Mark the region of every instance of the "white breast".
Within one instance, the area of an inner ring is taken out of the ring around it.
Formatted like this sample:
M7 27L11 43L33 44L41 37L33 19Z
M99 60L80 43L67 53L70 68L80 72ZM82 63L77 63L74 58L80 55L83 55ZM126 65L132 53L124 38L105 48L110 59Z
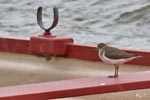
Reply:
M122 64L134 59L138 57L134 57L123 59L111 59L106 57L105 54L105 50L101 56L100 52L102 51L99 51L99 56L101 60L105 63L113 65L116 64Z

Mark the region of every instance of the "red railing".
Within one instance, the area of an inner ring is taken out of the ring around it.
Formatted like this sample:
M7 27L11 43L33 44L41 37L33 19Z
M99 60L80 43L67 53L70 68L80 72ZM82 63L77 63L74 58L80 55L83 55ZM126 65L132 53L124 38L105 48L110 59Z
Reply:
M106 93L113 92L141 89L143 89L150 88L150 71L145 71L147 72L139 72L124 74L119 74L121 75L117 78L112 79L105 77L104 77L77 79L60 81L36 84L22 85L18 86L2 87L0 89L0 100L42 100L58 98L77 96ZM10 39L6 38L0 38L0 51L3 52L23 53L26 54L34 54L53 55L54 52L56 56L57 55L58 55L66 57L83 59L86 60L91 60L96 61L100 60L98 57L98 52L90 52L91 48L92 49L96 47L89 46L85 46L81 45L73 44L73 39L69 38L47 37L36 36L36 37L31 38L31 40ZM150 64L150 52L136 51L125 50L128 52L130 52L143 56L142 58L133 60L134 61L129 62L129 64L133 64L149 66ZM38 43L34 41L39 41Z
M87 46L75 44L73 43L73 39L69 38L65 38L51 37L45 36L47 37L36 36L36 41L40 41L38 42L37 42L30 40L13 39L5 38L0 38L0 51L3 52L21 53L26 54L36 54L53 55L58 55L71 58L77 58L81 59L86 60L100 61L99 56L98 58L98 53L97 51L93 52L90 51L94 48L96 47L92 46ZM130 64L135 64L139 65L150 66L150 60L149 62L150 56L150 52L146 51L127 50L125 50L125 51L136 54L143 56L139 59L136 59L129 62L127 63Z

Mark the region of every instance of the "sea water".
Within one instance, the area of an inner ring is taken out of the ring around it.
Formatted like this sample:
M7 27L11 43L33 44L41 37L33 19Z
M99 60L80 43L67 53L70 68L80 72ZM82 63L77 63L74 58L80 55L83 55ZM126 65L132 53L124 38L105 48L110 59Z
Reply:
M54 35L65 37L70 37L74 38L76 44L77 43L96 46L98 43L102 42L110 44L110 45L126 49L143 50L150 50L150 32L149 34L150 26L150 0L43 0L45 1L37 0L0 0L0 37L22 38L29 39L30 36L35 35L43 34L43 30L38 26L36 16L38 6L43 6L43 20L47 27L49 27L53 20L53 7L58 7L60 16L58 26L50 32Z

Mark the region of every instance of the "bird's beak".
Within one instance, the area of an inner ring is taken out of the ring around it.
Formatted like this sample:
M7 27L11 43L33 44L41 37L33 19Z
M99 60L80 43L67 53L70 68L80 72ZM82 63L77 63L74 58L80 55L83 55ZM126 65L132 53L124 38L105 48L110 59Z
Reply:
M91 52L97 51L97 48L92 48L94 49L90 49Z

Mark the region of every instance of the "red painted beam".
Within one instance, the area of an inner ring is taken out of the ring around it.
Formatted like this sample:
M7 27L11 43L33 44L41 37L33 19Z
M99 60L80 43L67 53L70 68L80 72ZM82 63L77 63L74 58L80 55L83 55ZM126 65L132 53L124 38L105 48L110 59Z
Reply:
M98 51L97 51L93 45L93 47L91 46L80 45L74 44L68 44L67 57L73 58L77 58L87 60L99 61L100 60L98 56ZM94 51L93 52L94 49L96 50Z
M100 61L99 57L98 56L98 52L96 51L90 51L96 47L92 46L78 45L77 44L69 43L65 43L63 53L64 54L67 56L65 57L76 58L87 60ZM33 52L37 52L35 48L35 51L32 49L34 45L30 42L33 42L30 40L14 39L4 38L0 38L0 51L4 52L21 53L28 54L32 54ZM125 50L125 51L136 54L143 56L144 57L138 58L140 59L135 59L127 63L130 64L135 64L139 65L150 66L150 60L149 62L150 56L150 52L143 51L139 51ZM55 46L51 46L56 48L51 49L48 50L50 50L52 49L53 53L50 51L47 51L48 49L47 48L50 48L49 45L45 48L43 48L41 49L46 50L42 52L44 54L55 55L60 53L57 51L60 51L61 53L62 45L57 45L58 44L52 41L48 41L45 43L52 44L56 44L56 47ZM73 42L73 40L71 39L67 41L71 42L69 41ZM47 40L47 37L45 37L45 40ZM34 43L34 44L38 46L38 44ZM63 40L66 41L66 38ZM63 41L62 38L61 40ZM57 38L56 39L57 41ZM44 42L44 39L43 40Z
M29 40L15 39L4 38L0 38L0 51L4 52L8 52L19 53L30 54L29 44Z
M95 94L99 94L106 93L123 91L141 89L145 89L150 88L150 71L145 71L147 72L138 72L125 74L121 74L118 78L97 77L98 78L87 78L79 79L67 80L52 82L35 84L25 85L8 87L4 87L0 88L0 100L42 100L67 97L79 96Z
M78 45L74 44L68 44L67 58L68 57L73 58L77 58L87 60L100 61L100 60L98 56L98 51L91 51L96 48L92 46L90 46ZM127 50L123 50L127 52L128 52L142 56L141 58L135 59L127 63L130 64L142 65L149 66L150 64L150 60L149 62L150 56L150 52L137 51Z

